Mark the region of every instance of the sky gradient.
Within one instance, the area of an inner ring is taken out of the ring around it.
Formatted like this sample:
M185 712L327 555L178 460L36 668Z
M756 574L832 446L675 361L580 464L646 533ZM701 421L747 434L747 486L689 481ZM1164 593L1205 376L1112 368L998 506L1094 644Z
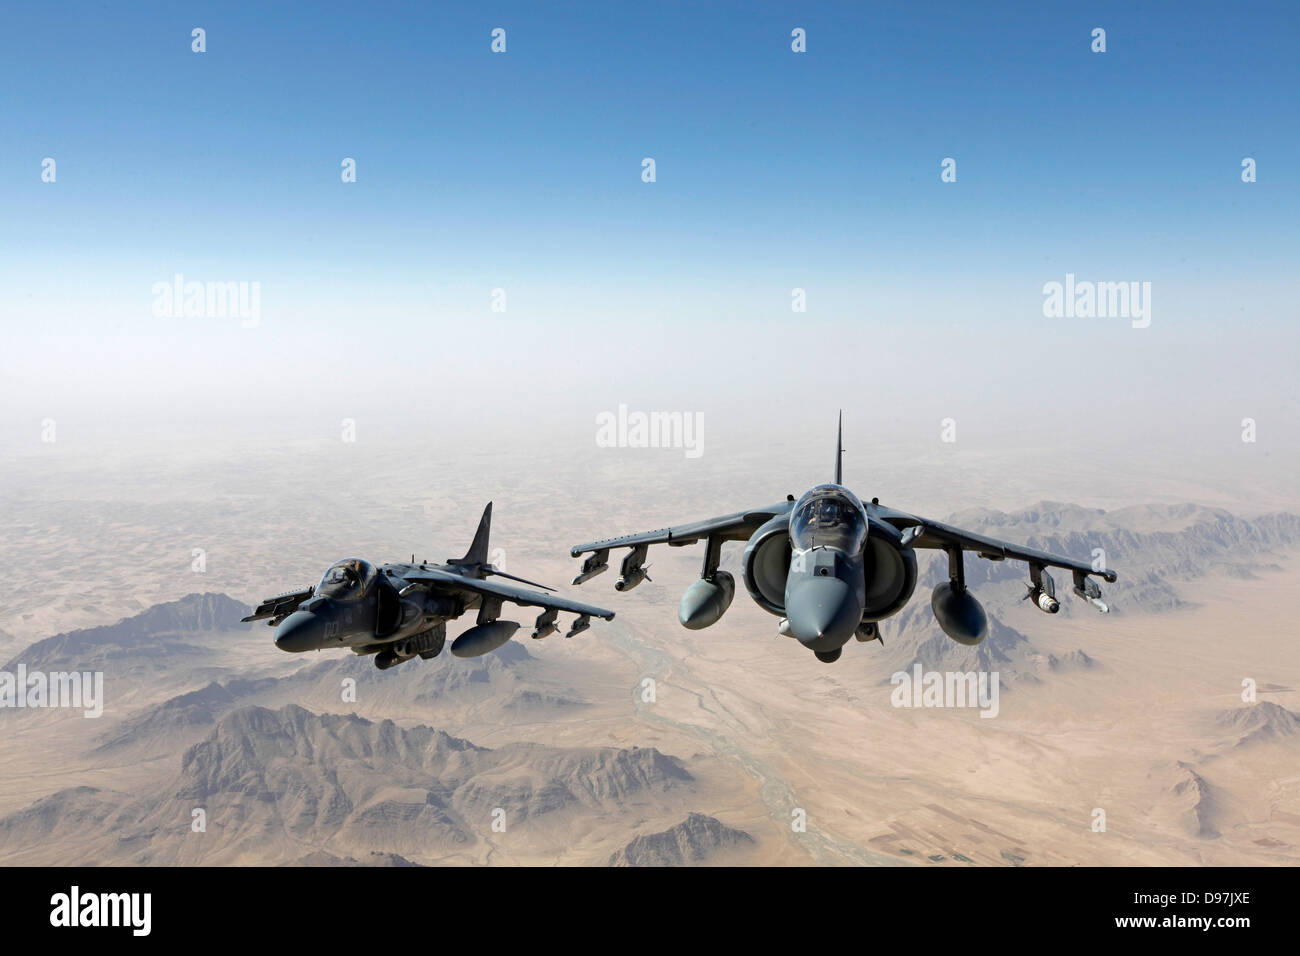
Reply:
M5 264L0 309L8 346L0 367L8 417L148 409L161 415L239 408L265 418L342 405L429 407L448 399L461 411L524 402L583 415L624 402L704 409L719 400L773 414L816 378L829 379L816 412L916 382L917 362L935 409L972 394L1016 408L1015 380L1103 401L1138 387L1171 406L1229 363L1221 389L1293 409L1300 250L1300 9L1290 3L1025 4L383 4L141 4L5 8L0 29L5 147L0 157L0 249ZM1153 283L1153 327L1134 331L1125 319L1044 319L1042 285L1065 277ZM152 286L179 273L191 280L260 282L258 328L218 319L161 319L151 314ZM492 28L507 29L507 53L490 52ZM942 158L957 159L957 183L940 182ZM807 29L807 53L790 51L792 28ZM357 183L339 181L343 158L356 158ZM1245 156L1258 161L1258 183L1240 181ZM1107 29L1107 52L1091 53L1091 30ZM790 312L794 287L807 290L808 312ZM206 29L207 53L192 53L190 30ZM57 160L57 183L41 182L42 158ZM507 314L490 311L494 288L507 290ZM657 182L641 182L642 158L655 158Z

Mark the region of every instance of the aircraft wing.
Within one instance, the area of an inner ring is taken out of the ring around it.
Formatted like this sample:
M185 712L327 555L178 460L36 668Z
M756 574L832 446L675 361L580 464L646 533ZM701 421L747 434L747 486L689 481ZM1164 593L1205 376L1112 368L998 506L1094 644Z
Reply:
M274 625L296 609L314 594L314 585L306 588L284 593L264 600L260 603L251 615L241 619L241 623L270 619L269 623Z
M973 551L980 557L996 561L1010 559L1023 561L1038 567L1056 567L1073 571L1077 587L1085 576L1095 575L1108 582L1113 582L1118 578L1116 572L1109 570L1097 570L1089 563L1006 542L965 530L934 520L913 515L880 505L871 505L871 513L904 532L912 547L946 550L956 545L965 551Z
M747 539L756 529L776 515L789 512L793 502L788 500L769 507L740 512L680 525L581 544L571 548L571 555L576 558L587 552L596 552L617 547L631 547L661 543L677 546L691 545L702 538L714 537L721 540L734 540Z
M563 611L611 620L616 616L613 611L570 600L563 597L534 590L498 580L480 579L431 568L402 573L405 580L431 583L443 589L468 591L483 597L494 598L523 606L535 606L550 610Z
M722 541L747 539L762 525L777 515L788 513L793 505L793 498L772 506L745 511L680 525L581 544L571 548L571 556L576 557L589 553L572 584L580 584L608 569L609 549L619 547L630 548L623 560L620 577L615 586L620 592L648 579L644 565L648 545L664 543L676 547L690 545L702 539L707 539L706 570L717 569Z

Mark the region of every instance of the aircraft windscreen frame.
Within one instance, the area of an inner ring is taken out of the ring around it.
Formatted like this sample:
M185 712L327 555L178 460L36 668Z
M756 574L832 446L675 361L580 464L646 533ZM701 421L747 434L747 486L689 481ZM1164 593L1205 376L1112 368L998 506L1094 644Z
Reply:
M865 509L856 495L844 488L832 485L820 485L808 491L793 508L790 523L790 539L794 546L802 551L818 547L833 547L852 554L860 553L865 545L868 532L868 524Z
M316 589L316 594L334 601L347 602L359 600L367 594L378 576L378 572L371 563L363 559L347 558L335 562L324 573Z

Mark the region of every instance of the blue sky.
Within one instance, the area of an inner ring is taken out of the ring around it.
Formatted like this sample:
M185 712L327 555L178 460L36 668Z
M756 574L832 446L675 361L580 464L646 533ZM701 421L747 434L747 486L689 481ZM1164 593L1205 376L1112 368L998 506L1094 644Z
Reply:
M1295 322L1300 224L1300 7L1293 3L1027 3L857 4L103 4L7 5L0 21L4 146L0 156L0 247L8 280L0 302L18 337L61 333L142 338L174 335L149 325L149 286L178 272L195 279L261 281L272 347L382 319L403 334L477 315L495 286L561 337L589 324L789 318L789 289L808 287L811 314L842 324L890 315L909 323L954 321L964 297L980 299L982 317L1037 313L1042 283L1065 275L1157 281L1162 303L1207 318L1246 302L1255 321ZM1259 183L1240 182L1241 157L1258 160ZM58 183L40 183L42 157L58 160ZM490 53L490 30L507 29L508 53ZM340 183L342 158L358 160L358 183ZM190 29L206 28L208 53L190 52ZM957 159L958 183L941 184L939 162ZM808 53L791 53L790 30L807 29ZM1090 30L1107 29L1107 53L1090 52ZM655 157L658 182L641 182L641 159Z
M977 269L1104 241L1121 257L1175 239L1156 259L1242 253L1240 239L1259 240L1250 257L1264 269L1294 262L1300 144L1300 9L1293 4L1148 4L1142 16L1124 11L1132 4L1014 4L991 14L980 4L816 5L796 13L790 4L365 4L129 4L114 8L74 3L61 8L9 6L0 43L6 89L3 193L5 255L38 266L46 253L246 260L310 269L329 261L397 275L446 264L576 275L592 265L640 273L649 262L762 270L792 259L849 272L866 252L922 269L936 252ZM1258 159L1262 181L1243 190L1237 165L1245 154ZM60 161L57 191L39 183L39 160L48 154ZM356 187L340 184L337 164L346 155L359 161ZM938 162L947 155L958 159L958 184L938 183ZM642 156L656 157L659 181L650 187L638 179ZM789 52L792 25L809 30L809 53ZM208 29L208 53L189 52L192 25ZM1108 29L1108 53L1088 51L1092 26ZM489 53L489 29L508 30L507 54Z

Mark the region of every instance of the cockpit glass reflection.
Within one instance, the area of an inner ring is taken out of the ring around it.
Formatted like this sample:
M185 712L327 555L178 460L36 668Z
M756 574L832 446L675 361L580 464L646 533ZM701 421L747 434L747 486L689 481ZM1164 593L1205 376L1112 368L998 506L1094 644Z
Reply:
M361 559L345 559L335 563L325 573L316 589L316 593L336 601L350 601L359 599L367 593L377 574L373 566L368 562Z
M831 547L854 553L862 551L867 534L867 524L863 507L851 494L841 489L815 488L804 496L794 509L791 520L790 533L793 546L802 550L817 547Z

